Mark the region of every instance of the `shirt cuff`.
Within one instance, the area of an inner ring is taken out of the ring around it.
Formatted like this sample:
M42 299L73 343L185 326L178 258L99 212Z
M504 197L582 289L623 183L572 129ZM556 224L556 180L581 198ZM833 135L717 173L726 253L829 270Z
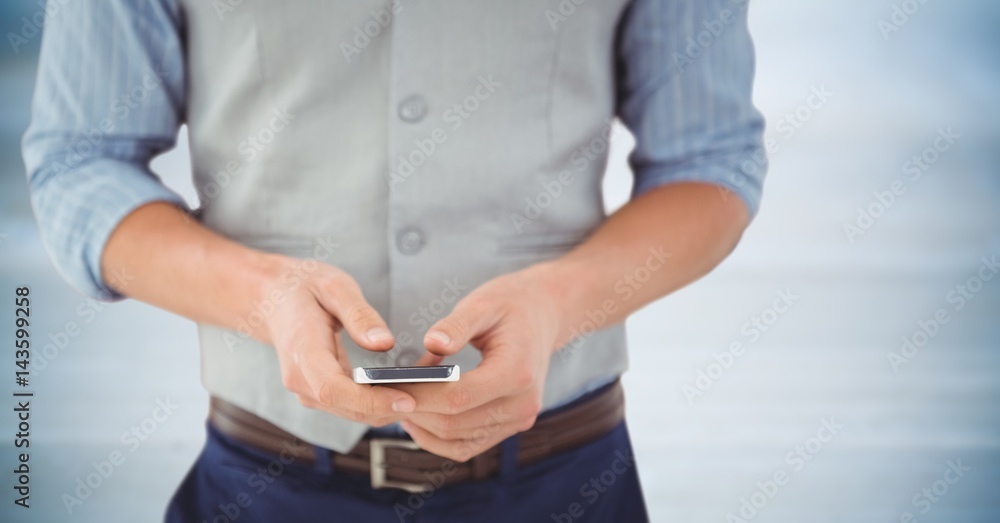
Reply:
M36 212L46 246L60 273L78 290L93 298L106 301L120 300L125 297L113 289L102 277L101 258L110 236L125 217L141 206L158 201L171 203L183 209L187 208L183 198L162 184L156 176L141 166L113 159L99 159L72 170L50 178L43 188L34 190ZM112 276L118 288L127 288L131 275L118 272Z
M762 177L747 174L739 167L726 167L708 164L668 168L657 168L649 169L637 174L635 185L633 189L633 198L658 187L681 182L699 182L713 184L720 188L720 196L724 199L730 197L730 193L734 194L742 200L746 207L750 220L757 214L762 196ZM754 171L761 173L766 172L766 166L754 164Z

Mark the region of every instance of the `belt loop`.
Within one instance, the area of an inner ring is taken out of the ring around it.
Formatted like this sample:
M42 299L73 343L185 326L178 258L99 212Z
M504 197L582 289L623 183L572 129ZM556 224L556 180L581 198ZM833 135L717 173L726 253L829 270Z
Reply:
M331 451L326 448L314 445L314 454L315 458L314 467L314 471L319 474L326 476L331 475L333 469Z
M499 478L504 481L509 481L514 479L514 475L518 470L519 434L515 434L501 442L500 446L499 461Z

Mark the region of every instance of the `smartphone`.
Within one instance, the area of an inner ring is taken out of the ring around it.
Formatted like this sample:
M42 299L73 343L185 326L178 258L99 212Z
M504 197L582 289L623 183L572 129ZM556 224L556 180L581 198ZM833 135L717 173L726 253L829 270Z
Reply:
M460 369L458 365L439 365L437 366L373 367L355 367L353 378L356 383L363 384L394 383L448 382L459 381Z

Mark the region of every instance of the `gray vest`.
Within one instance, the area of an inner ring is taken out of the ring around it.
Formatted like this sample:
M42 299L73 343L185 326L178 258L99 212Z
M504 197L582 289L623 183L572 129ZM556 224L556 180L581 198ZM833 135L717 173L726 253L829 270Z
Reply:
M194 179L202 201L199 217L207 227L251 247L301 258L303 275L319 262L335 265L353 276L399 340L396 348L384 355L361 350L343 334L352 366L409 364L421 354L423 333L464 295L490 278L563 254L605 220L600 186L606 163L609 124L614 115L614 33L626 0L573 0L357 1L191 0L184 2L189 93L187 114ZM368 427L304 407L282 386L275 350L237 332L200 324L203 382L210 393L251 411L307 441L339 451L350 449ZM546 408L570 399L592 384L623 373L627 365L623 327L603 328L599 321L579 326L582 337L553 357L543 399ZM481 358L477 350L469 347L445 361L471 371Z

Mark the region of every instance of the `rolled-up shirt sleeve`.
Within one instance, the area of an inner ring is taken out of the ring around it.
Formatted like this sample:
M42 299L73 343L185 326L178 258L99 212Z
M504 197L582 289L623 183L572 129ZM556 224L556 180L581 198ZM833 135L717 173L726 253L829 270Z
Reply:
M754 49L747 25L747 0L634 0L622 17L617 48L617 108L619 117L635 136L636 146L629 159L635 178L633 197L656 187L677 182L702 182L714 184L736 194L745 204L752 218L758 211L767 164L762 141L765 120L753 104Z
M65 2L46 19L30 125L23 139L23 152L32 202L44 244L58 270L77 289L91 297L108 300L121 298L101 277L101 255L111 233L129 213L148 202L165 201L184 207L183 199L161 183L148 165L155 156L174 146L184 111L184 69L180 17L176 3L170 0L102 0Z

